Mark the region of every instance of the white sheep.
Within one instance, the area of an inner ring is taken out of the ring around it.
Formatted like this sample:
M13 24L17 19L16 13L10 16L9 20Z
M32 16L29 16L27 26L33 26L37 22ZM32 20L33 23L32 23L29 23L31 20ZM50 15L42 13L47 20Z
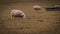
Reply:
M35 5L33 6L34 10L40 10L42 8L38 5Z
M55 5L55 7L60 7L60 5Z
M11 20L13 17L17 17L26 18L25 13L24 15L23 11L15 9L14 8L11 12Z

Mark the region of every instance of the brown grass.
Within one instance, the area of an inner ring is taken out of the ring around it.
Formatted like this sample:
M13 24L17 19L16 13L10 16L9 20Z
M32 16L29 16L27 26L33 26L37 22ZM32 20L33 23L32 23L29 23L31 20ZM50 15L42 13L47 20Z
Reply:
M59 30L60 26L59 28L60 24L59 21L60 23L59 19L60 17L59 13L60 15L59 11L46 11L44 7L48 4L47 3L43 4L45 3L35 3L41 5L42 6L42 10L35 11L32 7L33 7L34 3L13 3L11 4L3 4L0 6L2 9L0 11L1 11L0 16L1 20L0 18L0 34L9 34L7 33L12 34L59 34L59 33L60 28ZM13 8L14 10L14 8L19 9L23 11L24 11L24 12L26 15L26 19L16 18L15 18L11 20L10 17L10 12ZM50 5L51 5L51 4L50 3Z

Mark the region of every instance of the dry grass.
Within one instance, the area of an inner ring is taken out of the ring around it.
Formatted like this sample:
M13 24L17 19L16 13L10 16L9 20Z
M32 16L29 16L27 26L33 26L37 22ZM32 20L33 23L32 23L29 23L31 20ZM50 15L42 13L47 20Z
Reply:
M9 34L59 34L59 27L56 26L60 26L60 25L59 25L60 23L59 23L60 21L59 21L60 15L59 14L60 14L60 12L59 11L51 11L51 12L50 11L47 11L43 8L46 6L44 3L42 3L38 5L41 5L43 7L42 10L37 11L33 10L32 6L35 5L33 3L12 3L12 4L3 4L0 6L3 9L1 10L2 12L0 13L0 18L2 18L0 19L1 22L0 22L0 26L3 26L0 28L0 32L1 34L8 34L9 33ZM17 8L17 9L21 9L22 11L24 11L25 14L26 14L26 17L27 17L26 19L17 18L13 19L12 20L10 19L10 11L15 8ZM2 19L2 21L1 20ZM37 3L38 4L38 3Z

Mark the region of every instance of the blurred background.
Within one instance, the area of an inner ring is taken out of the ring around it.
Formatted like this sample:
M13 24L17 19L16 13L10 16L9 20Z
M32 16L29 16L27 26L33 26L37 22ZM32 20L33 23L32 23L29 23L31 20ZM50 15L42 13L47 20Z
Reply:
M60 5L60 0L0 0L0 34L60 34L60 11L46 11L45 8L48 7L53 7L55 5ZM12 9L18 9L23 11L26 15L26 19L17 18L11 19L9 18L11 18L10 13ZM43 8L40 10L34 10L33 7L35 5L39 5Z

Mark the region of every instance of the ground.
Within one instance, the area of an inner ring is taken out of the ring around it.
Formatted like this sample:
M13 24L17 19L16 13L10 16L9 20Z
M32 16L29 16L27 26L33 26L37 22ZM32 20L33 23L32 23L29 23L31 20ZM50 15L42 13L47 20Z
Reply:
M35 3L41 6L43 8L40 10L34 10L33 7L34 3L30 2L19 2L17 3L13 3L1 4L0 7L0 34L9 34L7 33L12 34L60 34L59 30L60 31L59 27L60 29L59 25L60 27L60 14L59 16L60 12L58 11L46 11L45 9L45 5L46 7L48 3L42 3L44 2L39 3ZM10 13L12 9L19 9L23 11L26 15L26 18L25 19L19 18L9 19L11 18ZM50 2L48 6L51 5Z

